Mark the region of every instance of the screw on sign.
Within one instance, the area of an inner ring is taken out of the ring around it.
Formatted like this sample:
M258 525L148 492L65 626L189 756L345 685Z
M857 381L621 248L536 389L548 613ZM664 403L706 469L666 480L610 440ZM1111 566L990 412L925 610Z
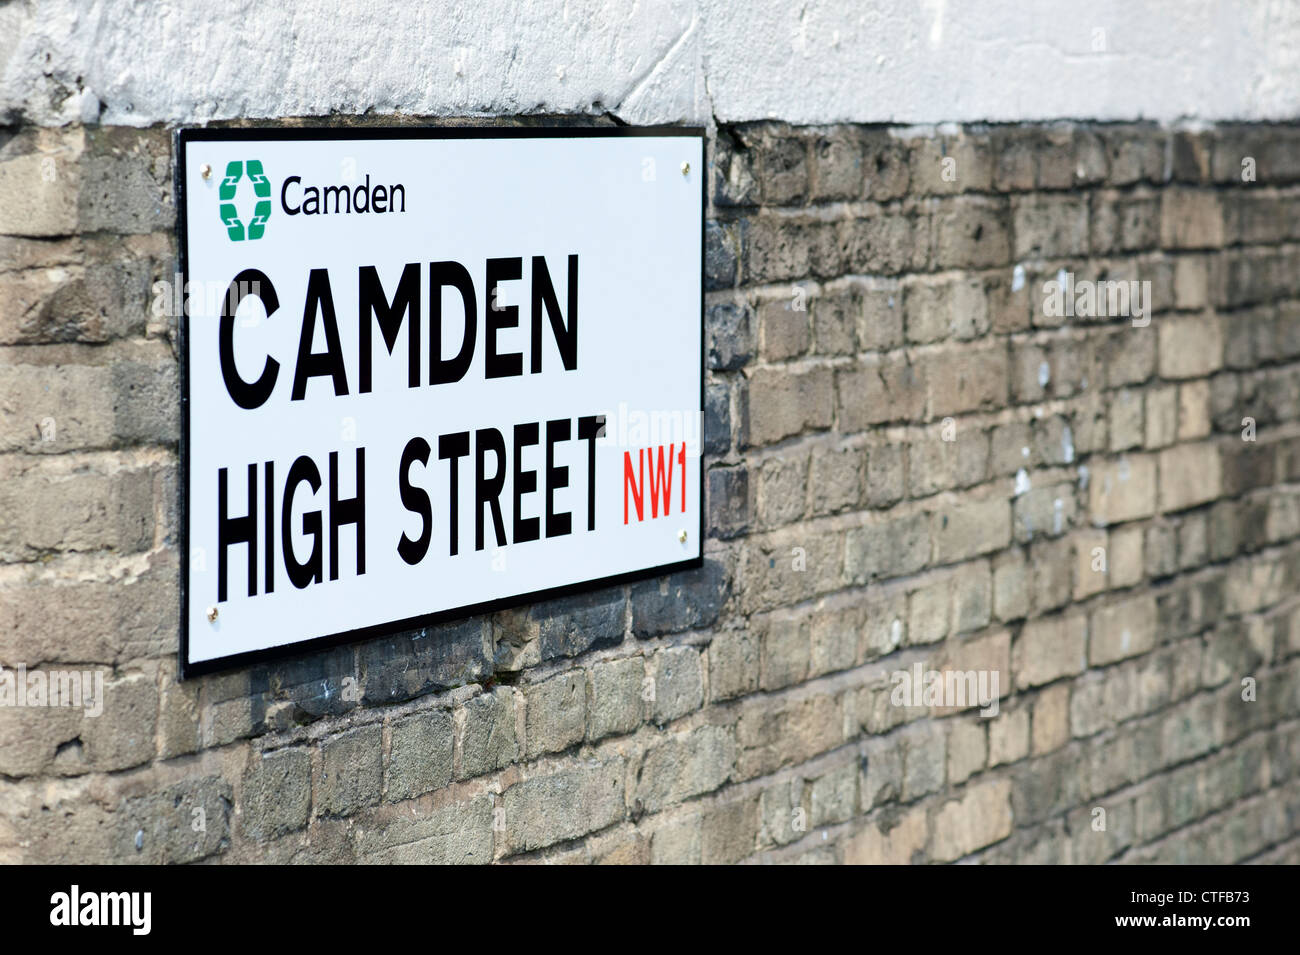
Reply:
M225 175L219 187L220 215L232 241L255 240L262 237L271 212L271 188L260 160L248 160L247 163L233 160L227 164ZM234 200L238 183L246 173L253 186L257 198L253 216L246 229Z

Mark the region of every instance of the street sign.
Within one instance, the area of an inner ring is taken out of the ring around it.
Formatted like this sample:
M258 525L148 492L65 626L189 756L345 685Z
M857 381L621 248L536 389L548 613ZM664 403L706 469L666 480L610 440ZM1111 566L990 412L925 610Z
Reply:
M182 674L190 676L331 643L348 641L699 565L702 553L703 267L704 144L701 130L678 128L409 128L388 129L187 129L178 134L178 200L183 292L184 428Z

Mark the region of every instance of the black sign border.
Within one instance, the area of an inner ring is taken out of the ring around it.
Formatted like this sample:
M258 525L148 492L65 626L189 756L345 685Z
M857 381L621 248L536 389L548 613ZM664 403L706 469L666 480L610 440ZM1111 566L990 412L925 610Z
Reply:
M705 276L708 163L707 131L697 126L409 126L301 127L186 127L176 130L174 177L179 266L185 305L177 319L177 342L180 350L181 424L180 457L180 603L179 676L182 680L302 655L310 652L531 604L703 567L706 522L705 507ZM189 346L187 212L185 180L188 142L259 141L407 140L617 138L625 137L668 137L695 138L701 141L700 301L699 390L700 429L699 524L699 556L649 568L468 605L267 648L196 662L189 662L190 466Z

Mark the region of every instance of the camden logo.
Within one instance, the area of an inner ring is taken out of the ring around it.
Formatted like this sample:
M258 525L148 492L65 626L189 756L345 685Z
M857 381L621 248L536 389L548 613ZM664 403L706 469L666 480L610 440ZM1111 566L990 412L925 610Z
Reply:
M257 240L264 235L267 221L272 211L271 188L260 160L251 159L246 161L231 161L227 163L225 175L219 187L220 217L231 241ZM238 184L246 174L252 185L256 200L250 219L243 218L235 201Z

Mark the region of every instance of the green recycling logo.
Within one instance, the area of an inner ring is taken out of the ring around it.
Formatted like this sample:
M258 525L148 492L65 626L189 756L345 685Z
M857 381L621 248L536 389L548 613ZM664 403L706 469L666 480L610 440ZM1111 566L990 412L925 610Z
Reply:
M220 214L223 225L227 228L231 241L256 240L264 235L266 224L272 210L270 183L265 174L261 160L249 160L245 162L232 161L227 164L225 175L219 187ZM246 226L234 201L237 185L246 173L252 185L257 198L252 217Z

